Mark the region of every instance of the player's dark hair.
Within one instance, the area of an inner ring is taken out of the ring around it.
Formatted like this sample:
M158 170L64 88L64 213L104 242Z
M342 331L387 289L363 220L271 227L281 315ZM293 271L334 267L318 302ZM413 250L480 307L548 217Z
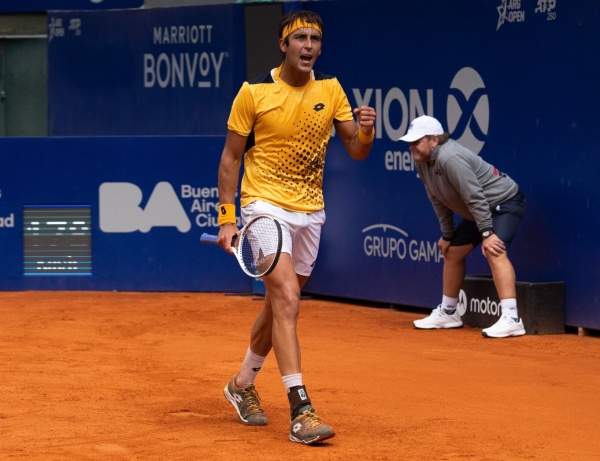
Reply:
M284 38L284 42L286 46L289 46L289 42L288 37L282 37L284 29L290 24L294 23L298 19L310 24L316 24L323 33L323 24L320 15L314 12L305 10L291 12L283 16L280 21L278 30L278 34L280 38ZM283 51L281 54L282 60L285 59L285 54Z
M281 18L279 25L278 33L280 38L285 38L281 36L285 27L299 19L306 23L312 24L316 24L321 31L323 31L323 24L320 15L314 12L305 10L301 10L288 13Z

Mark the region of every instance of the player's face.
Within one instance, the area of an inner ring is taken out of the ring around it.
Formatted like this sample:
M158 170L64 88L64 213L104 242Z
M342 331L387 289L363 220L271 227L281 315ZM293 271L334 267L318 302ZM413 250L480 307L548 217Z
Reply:
M416 162L429 162L432 150L437 145L438 141L438 136L424 136L418 140L414 141L409 144L409 148Z
M321 40L321 34L318 30L310 28L301 28L291 33L288 37L288 44L287 46L282 38L280 45L281 49L285 54L285 62L297 71L306 73L311 71L317 59L321 52L322 41Z

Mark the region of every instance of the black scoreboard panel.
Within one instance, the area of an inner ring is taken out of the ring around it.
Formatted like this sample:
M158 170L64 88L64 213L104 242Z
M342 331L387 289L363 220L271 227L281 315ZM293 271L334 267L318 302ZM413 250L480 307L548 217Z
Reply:
M85 205L26 205L23 209L23 274L37 276L92 275L91 214L91 206Z

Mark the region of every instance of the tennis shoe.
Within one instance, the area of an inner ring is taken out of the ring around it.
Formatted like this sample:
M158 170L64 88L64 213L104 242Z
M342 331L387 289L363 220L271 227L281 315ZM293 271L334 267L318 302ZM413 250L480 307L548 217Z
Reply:
M439 304L438 307L432 310L432 312L429 316L419 320L415 320L413 323L415 328L420 329L444 329L459 328L463 326L460 314L456 311L455 313L451 314L446 313Z
M302 409L300 413L291 421L289 439L294 442L301 443L308 445L322 442L335 436L334 430L329 426L323 423L321 419L316 413L313 407L309 405Z
M525 335L526 333L522 319L515 319L509 316L501 316L499 320L492 326L482 330L482 336L490 338L501 338L519 336Z
M260 399L254 385L252 384L244 388L238 388L235 384L235 380L236 376L234 376L224 389L224 394L228 401L232 404L236 411L241 422L246 425L262 426L267 424L267 416L260 406Z

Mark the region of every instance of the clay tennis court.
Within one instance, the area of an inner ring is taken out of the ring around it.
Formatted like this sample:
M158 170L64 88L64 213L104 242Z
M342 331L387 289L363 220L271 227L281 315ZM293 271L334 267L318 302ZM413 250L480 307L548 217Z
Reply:
M476 328L447 331L415 331L411 322L424 313L312 299L302 300L299 325L305 382L319 414L338 431L336 437L319 446L308 447L288 442L289 420L287 398L273 357L269 357L256 383L270 421L266 427L243 427L221 392L245 354L250 326L262 303L249 296L199 293L0 292L0 459L16 460L436 460L598 460L600 453L600 338L570 334L502 339L484 339Z

